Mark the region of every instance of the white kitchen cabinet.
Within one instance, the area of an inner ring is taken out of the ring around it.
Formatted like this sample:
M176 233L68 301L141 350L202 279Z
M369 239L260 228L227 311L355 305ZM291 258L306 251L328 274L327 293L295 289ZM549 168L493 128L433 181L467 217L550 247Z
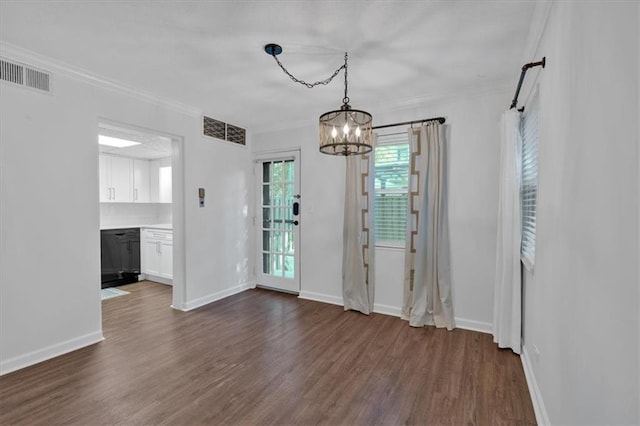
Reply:
M150 182L150 164L149 160L129 158L105 154L101 154L99 158L100 202L135 202L146 203L151 201Z
M150 202L150 163L148 160L138 159L133 159L133 201L144 203Z
M143 228L141 234L141 271L147 279L171 285L173 276L173 247L172 240L173 234L171 230L167 230L148 228Z
M133 169L132 160L128 158L102 154L99 158L100 176L100 202L133 202Z
M162 241L160 245L160 276L170 279L172 279L173 275L173 248L172 241Z

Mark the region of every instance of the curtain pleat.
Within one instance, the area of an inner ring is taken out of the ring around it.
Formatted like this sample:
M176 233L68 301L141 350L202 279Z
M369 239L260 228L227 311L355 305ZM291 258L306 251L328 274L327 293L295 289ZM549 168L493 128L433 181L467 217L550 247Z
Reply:
M447 149L443 125L439 123L429 123L418 130L410 129L409 134L411 154L409 192L407 215L407 234L405 254L404 293L402 317L415 327L430 325L451 330L455 328L455 324L451 292L449 230L447 204Z
M368 154L356 156L347 156L346 161L345 206L343 232L343 261L342 278L344 309L360 311L365 314L373 312L374 294L374 252L373 199L373 152Z
M494 299L493 330L494 341L500 348L510 348L519 355L521 351L521 271L520 262L521 240L521 204L520 193L522 140L520 130L520 113L513 109L505 112L501 119L501 148L496 256L496 269Z

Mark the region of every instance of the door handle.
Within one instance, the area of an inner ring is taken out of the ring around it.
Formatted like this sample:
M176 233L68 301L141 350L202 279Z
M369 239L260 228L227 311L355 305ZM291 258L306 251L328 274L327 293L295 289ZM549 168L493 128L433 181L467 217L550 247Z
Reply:
M299 202L294 202L293 205L293 214L294 216L298 216L299 214Z

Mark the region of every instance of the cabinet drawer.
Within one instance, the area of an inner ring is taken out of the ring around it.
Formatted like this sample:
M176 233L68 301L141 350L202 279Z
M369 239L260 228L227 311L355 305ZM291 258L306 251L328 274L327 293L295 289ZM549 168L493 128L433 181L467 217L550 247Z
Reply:
M172 231L165 230L145 229L144 232L144 238L149 240L172 241L173 235Z

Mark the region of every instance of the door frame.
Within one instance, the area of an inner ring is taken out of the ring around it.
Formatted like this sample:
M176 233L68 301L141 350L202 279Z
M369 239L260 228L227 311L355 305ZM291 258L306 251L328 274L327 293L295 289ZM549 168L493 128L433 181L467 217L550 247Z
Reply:
M173 268L172 291L172 303L169 307L179 310L186 310L186 291L185 278L186 274L185 241L185 206L184 185L185 181L184 150L184 136L111 119L98 115L95 128L97 142L100 123L110 125L165 137L171 139L172 190L172 217L173 239ZM99 173L99 166L96 160L97 174ZM100 315L102 318L101 304L100 305Z
M286 148L254 152L252 161L254 180L254 192L253 197L255 209L253 218L254 236L255 245L254 250L254 265L253 269L255 282L257 287L296 294L300 294L301 288L301 240L302 228L304 220L302 216L302 208L300 208L299 221L301 222L296 227L294 246L294 264L295 276L294 280L297 281L297 286L294 290L284 289L266 285L260 283L261 270L262 266L262 229L260 219L262 215L262 163L266 161L273 161L293 159L295 163L294 173L298 188L297 195L302 195L301 166L301 147L292 147ZM301 205L304 201L302 196L297 200Z

